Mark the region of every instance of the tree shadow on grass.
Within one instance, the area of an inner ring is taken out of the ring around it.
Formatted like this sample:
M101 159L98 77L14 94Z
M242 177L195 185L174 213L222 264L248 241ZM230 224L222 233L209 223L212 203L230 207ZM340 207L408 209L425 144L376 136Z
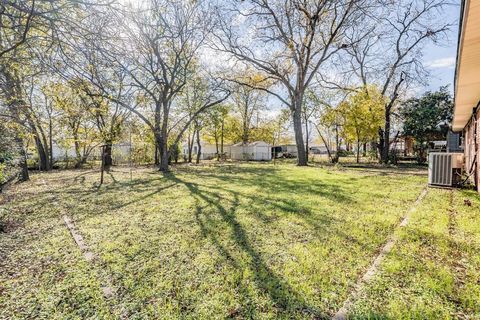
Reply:
M145 200L153 196L173 187L177 185L177 183L171 183L171 184L159 186L154 190L148 193L129 201L123 202L121 202L113 206L112 205L112 209L119 209L139 202L143 200Z
M114 184L117 183L118 183L120 182L116 179L111 170L105 172L111 177L111 178Z
M240 199L247 200L251 205L249 214L257 217L261 223L269 224L275 221L277 217L293 214L311 230L314 230L313 236L323 242L331 236L342 239L347 247L353 245L366 253L375 254L379 244L348 233L345 227L350 223L344 217L331 215L320 207L317 211L310 205L306 205L290 197L277 196L289 190L303 192L307 195L327 199L334 205L338 205L350 207L355 205L356 199L348 188L344 188L342 184L352 182L350 177L346 177L340 183L312 181L307 187L302 179L286 179L280 175L278 171L265 168L258 168L261 172L248 168L247 173L262 173L258 177L223 174L214 175L207 172L181 172L193 174L196 180L204 176L208 176L211 183L200 184L181 179L173 173L166 175L167 179L186 186L192 196L196 201L196 220L204 237L209 238L221 255L235 268L241 268L243 260L235 258L235 251L222 245L222 239L216 233L218 223L215 218L218 214L231 230L231 237L249 258L248 267L254 274L255 281L262 290L268 293L271 300L279 310L281 314L292 315L301 315L306 318L328 318L328 313L333 310L320 310L315 306L308 305L301 295L270 269L260 253L252 244L252 239L249 240L247 231L237 219L236 212ZM236 186L257 187L261 190L272 190L266 193L245 192L224 186L227 181ZM272 214L264 214L261 209L265 205L271 208L266 210ZM213 214L209 212L208 207L212 207L216 209ZM359 274L351 273L352 282ZM382 224L379 228L387 230L389 226ZM310 241L307 239L297 239L296 241ZM248 295L246 288L242 294ZM216 184L215 179L223 181ZM225 198L222 194L231 195ZM253 301L246 298L242 301ZM257 205L259 210L254 210ZM250 307L255 311L255 306ZM232 171L238 171L235 167ZM206 207L201 205L207 203Z
M355 199L347 191L342 183L348 183L347 176L343 180L324 182L325 181L311 179L305 176L297 177L290 179L286 178L287 173L282 172L282 168L264 165L253 166L255 167L236 166L232 165L228 166L208 167L201 171L197 169L188 167L179 168L178 172L184 174L192 174L196 177L204 177L210 179L215 179L221 182L241 186L258 188L262 190L269 190L273 193L277 193L284 192L288 193L295 192L308 192L336 202L347 203L352 203Z
M280 198L276 193L290 191L298 191L325 198L337 204L349 205L356 200L342 184L348 181L348 177L340 183L323 182L316 179L305 186L305 177L287 179L277 169L263 166L251 168L244 167L223 169L215 168L219 172L190 170L181 171L187 175L193 173L196 179L209 178L206 184L193 183L179 178L173 173L158 177L139 179L110 184L97 191L91 188L75 187L69 190L58 190L59 195L64 194L83 197L84 201L89 201L89 197L129 189L128 193L136 197L132 200L119 199L119 202L105 204L107 209L114 209L142 201L155 194L179 184L184 185L196 203L195 210L195 218L203 236L209 239L227 261L236 269L248 268L257 287L268 296L281 315L294 315L309 318L326 318L326 310L319 310L314 306L309 306L305 299L283 279L271 269L259 250L255 248L254 241L237 218L237 211L240 201L246 198L260 207L265 204L277 210L273 210L275 215L295 214L315 229L316 233L323 236L330 234L340 235L351 242L358 239L348 239L348 234L342 233L339 227L343 221L333 221L331 215L312 212L312 208L288 196ZM254 315L261 316L249 289L245 284L239 289L243 298L241 302ZM224 245L215 228L218 223L218 217L227 226L231 239L235 242L237 250ZM252 192L240 192L223 186L228 181L237 187L242 186L253 187L269 191L263 194ZM276 217L264 214L261 210L249 210L266 224ZM238 251L248 259L238 258ZM222 196L225 192L231 195L230 199ZM214 213L206 207L215 208ZM107 211L98 214L112 214Z
M204 210L207 207L213 206L223 222L229 226L231 234L231 238L247 257L248 269L252 272L254 281L259 288L268 295L274 306L280 313L295 314L305 317L320 319L328 318L328 315L317 308L313 306L309 306L299 293L295 292L293 288L284 280L280 277L267 265L262 256L251 243L248 235L241 223L237 221L236 212L239 205L239 195L233 192L233 201L222 197L218 192L204 190L200 189L198 184L189 182L182 180L173 174L169 174L168 178L176 183L185 185L196 202L195 217L203 236L210 239L219 252L234 268L238 269L242 268L242 263L229 248L225 247L215 233L215 228L216 223L210 213ZM257 311L257 307L254 300L247 297L242 297L243 308L247 308L249 313L252 313L254 318ZM239 288L243 295L249 295L247 288ZM220 203L228 201L231 204L230 209ZM206 206L201 205L206 202Z
M39 191L24 192L23 197L14 199L12 203L20 214L16 215L16 219L20 222L26 219L45 218L54 218L62 214L68 214L78 221L81 221L87 217L93 215L99 216L111 214L113 210L117 210L144 201L157 194L161 194L165 190L175 187L176 184L166 179L162 176L122 180L114 177L112 173L107 173L112 176L112 183L106 184L99 188L96 184L91 182L91 174L96 174L96 171L85 171L67 179L51 179L62 184L58 185L54 183ZM117 197L114 201L108 198L110 194L121 193L122 196ZM94 205L89 207L94 210L84 210L88 207L78 205L87 203ZM33 197L35 202L30 202ZM49 210L53 208L58 210Z

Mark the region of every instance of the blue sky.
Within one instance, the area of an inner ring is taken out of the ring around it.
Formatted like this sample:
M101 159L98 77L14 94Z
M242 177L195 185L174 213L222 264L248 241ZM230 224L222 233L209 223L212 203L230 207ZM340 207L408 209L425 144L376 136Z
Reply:
M431 72L431 76L429 80L429 84L426 88L421 88L420 92L431 90L436 90L443 85L450 85L450 89L453 93L453 87L455 68L455 63L457 51L458 31L458 24L460 13L460 9L459 0L456 0L457 5L452 5L448 7L446 13L448 20L455 23L455 26L451 28L448 34L448 42L446 45L438 46L432 44L426 47L424 53L424 63Z

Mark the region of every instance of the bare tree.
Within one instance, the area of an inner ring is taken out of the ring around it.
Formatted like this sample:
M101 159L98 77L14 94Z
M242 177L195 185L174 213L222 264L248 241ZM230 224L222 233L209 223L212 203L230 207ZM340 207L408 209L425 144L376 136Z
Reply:
M311 97L315 95L312 90L308 90L305 95L304 100L305 100L302 106L302 122L305 128L305 145L307 160L309 155L309 144L311 137L311 131L313 123L313 117L319 114L320 109L323 105L317 102L319 101L313 97Z
M49 170L52 164L47 135L43 129L42 124L32 105L32 98L33 78L37 78L44 70L38 52L46 52L52 44L51 31L56 28L58 22L69 16L66 12L77 4L76 0L57 1L47 0L17 0L15 1L1 1L0 6L0 92L2 101L7 107L8 116L20 126L27 129L33 136L39 157L41 170ZM17 149L23 149L23 139L19 136L16 140L20 145Z
M365 89L370 84L378 86L382 94L388 98L385 105L384 126L379 129L379 150L381 162L385 163L389 162L389 154L391 139L392 112L401 95L410 84L421 83L426 79L428 74L422 64L422 52L427 43L441 43L452 24L442 19L442 12L449 3L445 0L403 0L390 3L379 13L370 19L370 27L356 43L347 49L349 56L350 70L360 81Z
M123 24L123 28L128 37L128 43L122 43L122 46L127 46L127 50L121 49L112 56L113 60L128 72L132 80L132 85L151 103L153 111L153 119L148 119L143 113L140 118L152 129L160 155L160 171L167 171L169 158L168 137L171 127L171 116L174 100L186 84L199 49L203 43L208 27L203 20L205 12L203 12L199 2L186 3L179 1L152 1L147 2L145 7L139 8L126 16L128 22Z
M361 17L360 10L368 10L368 2L364 0L329 0L311 1L291 0L283 1L261 0L244 1L233 10L233 16L228 16L222 20L220 27L222 32L217 34L214 46L217 50L231 54L239 61L246 64L265 75L265 79L276 81L279 91L259 87L258 89L266 91L273 95L291 109L296 142L298 150L298 165L307 165L307 161L302 128L302 106L306 89L310 86L317 73L322 72L322 68L331 57L344 48L348 47L345 36L349 29L356 24ZM231 21L244 20L239 26L232 26Z
M316 90L309 90L307 97L307 104L312 104L311 108L314 109L313 116L315 119L312 123L319 137L322 141L326 149L330 163L337 163L339 159L339 155L340 147L342 143L343 121L342 117L339 111L339 107L346 99L350 92L349 90L344 91L344 90L325 91L322 87L317 87Z
M103 0L67 0L63 1L45 0L16 0L12 1L2 0L0 3L0 59L5 58L10 58L14 55L16 50L27 45L32 39L49 38L50 33L45 31L56 27L58 23L67 21L69 17L68 11L76 6L80 4L86 6L103 3ZM40 31L36 33L33 31Z
M25 68L20 71L18 66L24 62L26 58L25 49L26 43L30 37L29 33L34 26L39 23L38 19L40 15L37 9L35 1L3 1L0 5L0 83L1 97L3 102L7 107L8 116L20 126L29 130L37 128L31 115L27 102L23 85L24 81ZM24 143L22 138L19 137L15 140L18 144L18 149L24 150ZM34 136L38 146L42 146L40 138L34 131ZM22 175L21 180L28 180L28 172ZM43 157L42 167L48 168L46 161ZM40 156L45 155L44 151L39 153ZM21 166L26 168L26 162Z
M27 41L31 29L36 19L40 14L37 7L39 5L35 0L29 1L2 1L0 4L0 32L1 36L0 47L0 59L22 45Z
M85 12L90 12L88 21L82 22L89 27L77 28L77 23L66 24L64 33L56 35L58 43L55 52L48 57L48 64L55 74L75 90L86 113L90 113L104 145L104 165L107 170L112 164L112 145L120 137L122 125L132 112L139 113L138 108L143 100L137 99L135 89L129 84L132 80L127 70L117 64L113 64L111 56L107 54L106 48L109 42L118 39L111 37L107 12L98 12L87 7Z
M214 141L216 149L216 156L218 161L224 158L224 149L225 127L225 119L230 111L231 108L228 105L220 104L207 111L207 113L203 116L207 119L205 128L207 136Z
M101 53L103 60L107 61L106 66L117 68L116 74L125 72L130 80L130 86L134 92L136 103L133 105L120 100L115 97L99 72L81 72L105 97L129 110L145 123L152 130L160 156L160 171L167 171L170 154L169 145L176 148L181 137L194 118L210 107L227 99L228 93L220 87L213 88L208 100L188 118L181 116L179 121L173 121L172 115L178 115L176 99L185 87L194 68L201 47L209 31L209 11L201 1L190 2L159 0L151 0L136 8L131 8L127 12L111 11L100 23L104 32L110 34L110 38L100 42L94 39L88 41L97 43L93 45L97 53ZM111 24L112 16L116 18L116 30L106 30ZM125 38L112 37L119 29L124 34ZM170 135L173 131L177 133L169 144Z
M176 116L181 120L191 124L180 134L184 135L188 131L187 141L188 151L188 161L192 162L192 153L193 145L196 141L197 146L196 161L197 165L200 161L201 153L201 131L206 128L210 121L209 121L208 117L213 115L209 112L213 112L211 102L214 101L217 95L218 85L221 89L221 84L214 82L209 82L205 76L203 77L197 73L192 75L185 87L178 102L181 106L178 111L182 114ZM216 100L215 105L220 104L220 101ZM198 110L204 110L199 114ZM217 154L218 152L218 140L217 143ZM223 97L227 98L228 93ZM205 108L207 105L211 105L209 107Z
M131 113L129 109L122 107L120 101L126 103L131 100L129 89L125 81L124 75L120 75L122 78L117 79L115 86L115 92L116 96L109 99L105 97L92 85L85 81L77 81L77 90L81 99L83 104L91 115L104 145L103 154L104 168L108 171L113 162L112 153L113 142L117 142L122 132L122 127L125 121L127 120Z
M233 109L240 117L242 125L242 142L246 144L250 142L250 132L254 115L258 113L261 109L265 107L265 102L264 95L261 91L254 89L249 86L240 84L234 84L232 89L232 93Z

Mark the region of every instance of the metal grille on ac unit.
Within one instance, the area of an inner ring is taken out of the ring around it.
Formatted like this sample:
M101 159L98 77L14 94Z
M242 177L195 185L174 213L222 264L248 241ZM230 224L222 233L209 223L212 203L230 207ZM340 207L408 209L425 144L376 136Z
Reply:
M435 152L429 154L429 185L446 186L453 186L461 175L461 170L463 162L463 153L440 153Z

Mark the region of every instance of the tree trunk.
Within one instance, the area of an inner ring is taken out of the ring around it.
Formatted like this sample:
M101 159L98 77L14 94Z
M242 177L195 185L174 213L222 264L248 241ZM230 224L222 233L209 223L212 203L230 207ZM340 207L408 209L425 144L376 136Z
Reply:
M220 161L219 144L218 133L216 129L215 134L215 141L216 151L217 161Z
M356 163L358 164L360 161L360 146L361 146L360 142L361 138L360 135L360 131L357 125L356 134L356 139L357 137L356 146Z
M51 116L49 118L49 129L48 127L49 133L49 160L50 170L53 169L53 161L54 163L53 154L53 128Z
M168 149L166 144L165 142L160 150L160 165L159 170L163 172L168 172L169 170L169 154Z
M244 126L242 137L242 142L243 144L247 144L249 141L249 136L248 129L245 127Z
M28 112L26 112L26 117L32 133L33 134L37 152L39 159L39 170L44 171L48 171L49 167L50 167L49 162L49 153L47 149L45 149L49 147L46 144L46 139L42 139L42 135L44 138L43 131L41 133L34 120Z
M383 129L381 128L379 128L379 141L377 145L377 151L379 162L382 163L382 158L384 143L383 141L384 139Z
M23 181L27 181L29 180L29 176L27 160L27 156L23 141L20 137L16 137L15 139L18 147L21 159L20 160L20 168L21 168L19 176L19 180L23 182Z
M191 163L192 161L193 145L193 139L191 143L189 138L188 149L188 162Z
M28 108L23 100L24 99L19 99L19 106L17 107L24 109L24 113L26 117L27 122L34 137L35 142L37 151L39 158L39 170L44 171L48 171L50 167L49 160L49 154L47 140L41 125L37 124L35 120L35 116L32 113Z
M390 128L391 122L390 109L387 105L387 107L385 111L385 128L382 130L383 136L380 137L381 143L381 150L380 157L381 163L386 164L388 163L389 159L390 134Z
M160 165L159 170L163 172L169 172L169 162L170 154L168 148L168 121L169 105L164 103L163 108L163 120L161 124L159 151L160 151Z
M309 151L309 135L308 122L305 118L305 135L306 139L305 143L306 147L305 149L307 161L308 161Z
M356 161L357 165L359 163L360 155L360 140L357 140Z
M159 164L159 153L158 144L156 143L155 142L154 158L154 163L157 167Z
M224 118L222 118L221 131L220 147L220 151L223 159L224 151Z
M47 171L51 170L50 152L49 147L48 141L46 137L45 133L40 124L38 127L40 134L40 140L43 147L43 151L45 154L45 166L46 166L45 170Z
M163 172L168 172L169 168L169 156L168 147L166 142L161 134L159 136L158 133L156 139L160 155L160 157L159 170Z
M169 161L168 138L168 125L169 109L169 105L167 101L162 102L164 103L156 103L155 109L154 134L159 153L159 171L164 172L169 172Z
M80 152L80 146L78 141L78 137L74 137L75 141L74 143L75 147L76 158L76 162L74 167L77 169L81 167L82 161L83 161L82 156Z
M33 134L37 152L39 159L39 170L43 171L47 171L49 168L49 159L48 152L45 147L44 141L42 141L40 134L35 124L31 118L27 118L30 126L30 128Z
M242 138L242 142L243 144L247 144L249 141L249 125L250 127L248 112L248 103L246 103L244 111L243 127Z
M317 130L319 136L322 140L327 151L328 157L330 161L330 162L334 163L334 161L330 147L326 140L322 134L320 130L316 125L315 127Z
M307 166L307 161L305 149L305 145L303 139L302 125L302 121L301 102L297 102L299 103L294 109L292 114L293 118L293 123L297 148L297 166Z
M49 167L48 155L41 140L40 139L36 134L34 138L38 155L39 157L39 170L43 171L47 171Z
M196 135L197 148L196 164L198 164L200 163L201 151L200 133L200 132L199 128L198 130L197 128Z
M113 165L112 152L112 141L106 141L104 149L104 167L106 171L109 171L111 166Z

